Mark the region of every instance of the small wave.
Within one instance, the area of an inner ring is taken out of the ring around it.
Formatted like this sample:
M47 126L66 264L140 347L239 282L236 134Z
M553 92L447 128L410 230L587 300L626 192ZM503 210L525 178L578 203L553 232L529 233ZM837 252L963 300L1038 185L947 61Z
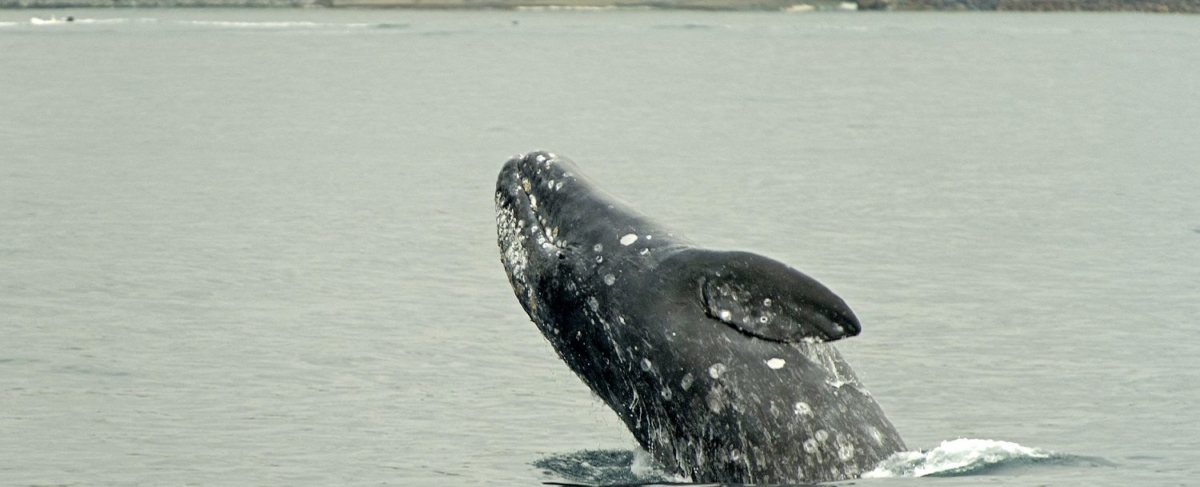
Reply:
M83 24L112 24L135 23L156 23L158 20L154 18L106 18L102 19L82 18L78 18L73 22Z
M246 21L213 21L192 20L181 22L185 24L206 27L234 28L269 29L302 28L316 28L325 26L326 24L304 21L264 21L260 22Z
M873 470L861 476L867 478L920 477L947 477L973 475L1008 468L1037 464L1105 464L1102 460L1063 454L1039 448L1026 447L1013 442L981 439L958 439L942 442L938 447L925 451L898 452L883 461Z
M298 29L308 30L327 29L404 29L411 26L407 23L329 23L305 21L223 21L187 20L178 22L181 24L196 27L224 29L252 29L275 30Z
M405 23L378 23L368 25L368 27L378 29L405 29L409 28L411 24Z
M152 23L157 22L157 19L151 18L89 18L61 17L53 16L49 18L32 17L27 24L35 26L56 26L79 25L108 25L132 23ZM0 22L0 26L14 26L19 25L19 23Z
M730 27L726 25L705 24L695 23L687 23L683 24L665 24L652 26L656 29L667 29L690 30L706 30L727 29Z

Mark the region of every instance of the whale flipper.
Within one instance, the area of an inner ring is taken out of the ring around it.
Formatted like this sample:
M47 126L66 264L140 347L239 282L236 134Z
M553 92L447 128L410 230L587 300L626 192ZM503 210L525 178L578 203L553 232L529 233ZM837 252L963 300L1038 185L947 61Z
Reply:
M703 251L708 254L707 270L701 279L701 294L707 315L751 336L773 341L791 343L802 341L833 341L861 333L861 325L844 301L827 288L812 278L777 261L753 253Z

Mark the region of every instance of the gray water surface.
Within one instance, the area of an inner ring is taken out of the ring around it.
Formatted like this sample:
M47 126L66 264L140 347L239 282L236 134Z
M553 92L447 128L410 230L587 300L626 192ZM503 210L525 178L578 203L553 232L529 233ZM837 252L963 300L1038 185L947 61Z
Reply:
M635 443L618 419L561 363L517 305L497 258L492 193L499 166L511 154L545 148L572 158L611 192L705 246L758 251L803 269L841 294L863 320L865 332L839 346L913 449L961 437L1004 440L1112 463L1021 469L945 479L864 480L870 485L1192 485L1200 468L1200 86L1200 17L1073 14L773 14L634 11L572 12L451 12L288 10L100 10L70 12L80 23L33 26L28 18L69 12L0 11L0 485L535 485L555 478L530 465L538 459L589 449L631 450Z

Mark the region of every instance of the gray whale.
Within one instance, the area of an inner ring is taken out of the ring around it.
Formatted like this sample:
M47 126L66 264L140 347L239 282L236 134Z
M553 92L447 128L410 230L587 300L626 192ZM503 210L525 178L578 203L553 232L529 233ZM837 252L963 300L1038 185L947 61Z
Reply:
M499 173L495 197L500 258L519 302L564 362L620 417L640 445L667 468L697 482L784 483L832 481L858 477L894 452L905 450L903 440L831 342L861 332L861 324L844 301L816 280L777 261L753 253L702 249L630 208L591 183L570 160L548 153L537 152L510 158Z

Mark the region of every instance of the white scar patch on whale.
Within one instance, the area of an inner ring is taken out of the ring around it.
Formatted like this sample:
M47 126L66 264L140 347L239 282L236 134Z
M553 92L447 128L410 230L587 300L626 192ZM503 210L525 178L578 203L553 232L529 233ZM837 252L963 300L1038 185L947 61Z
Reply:
M765 362L767 366L772 369L779 369L783 368L786 364L786 360L779 358L773 358Z
M638 240L638 235L631 233L621 237L620 242L622 245L627 246L632 244Z
M718 379L726 370L726 366L721 363L717 363L712 365L708 370L710 377L714 379Z

